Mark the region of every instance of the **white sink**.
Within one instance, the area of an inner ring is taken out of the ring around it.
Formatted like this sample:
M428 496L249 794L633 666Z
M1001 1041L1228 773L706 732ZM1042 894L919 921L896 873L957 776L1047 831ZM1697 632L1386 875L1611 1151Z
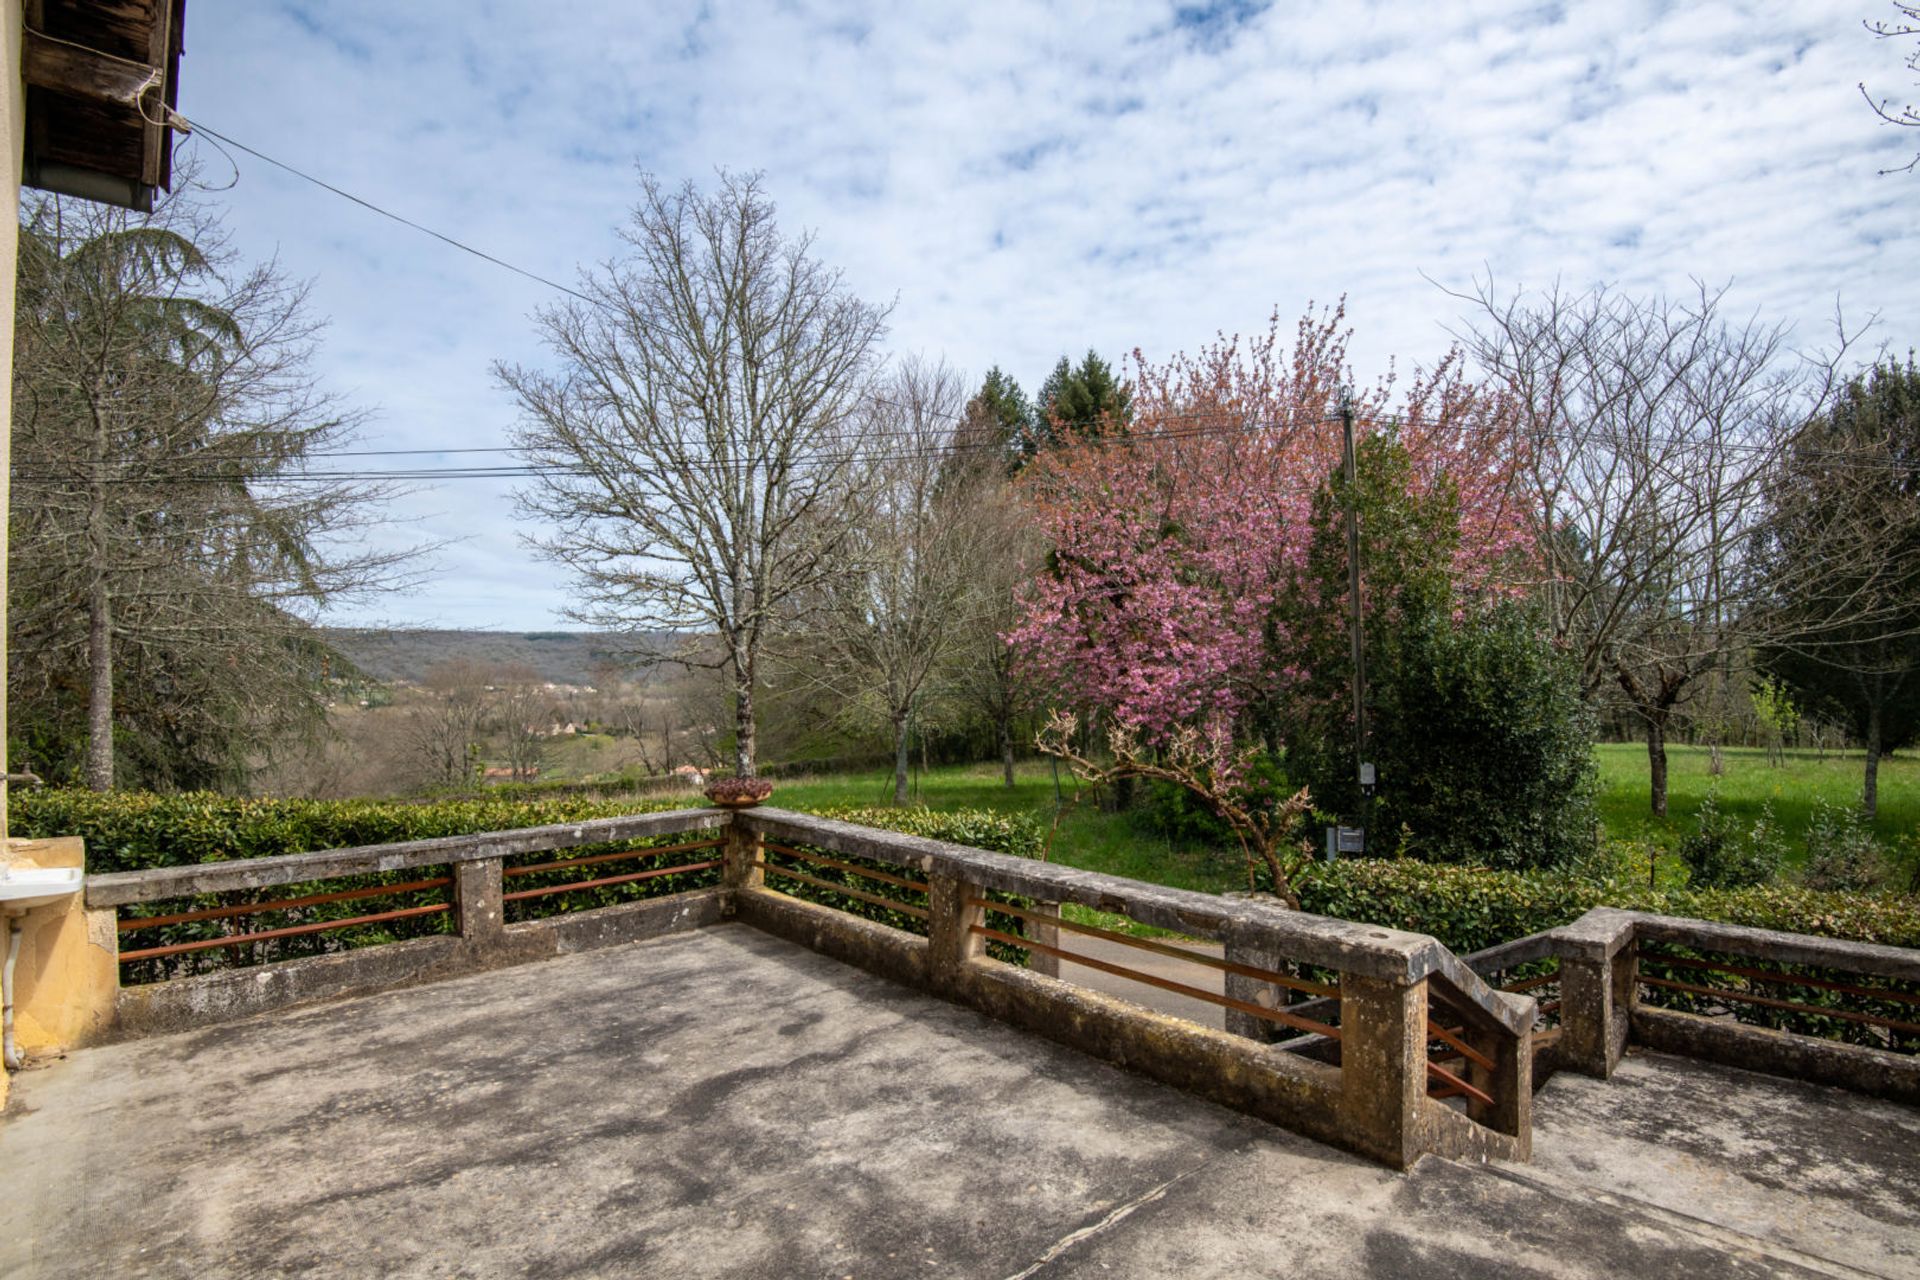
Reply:
M53 902L79 891L82 886L84 873L82 868L41 868L15 865L0 868L0 910L23 910Z

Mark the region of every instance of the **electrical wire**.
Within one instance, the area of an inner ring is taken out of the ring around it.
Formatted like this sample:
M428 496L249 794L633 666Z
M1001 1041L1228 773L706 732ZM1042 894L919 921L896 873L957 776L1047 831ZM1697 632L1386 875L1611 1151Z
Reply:
M168 122L187 135L203 134L347 201L486 262L612 314L623 321L679 341L679 336L644 318L396 212L253 147L209 125L189 119L164 104L159 104ZM489 468L466 467L314 472L250 478L256 482L352 482L538 478L545 475L590 474L590 468L525 464L513 467ZM1157 422L1225 421L1227 425L1217 431L1143 433L1133 438L1148 440L1201 438L1207 435L1257 431L1288 424L1251 420L1228 409L1201 413L1154 415ZM506 454L524 457L535 451L515 446L316 451L304 458ZM955 455L968 450L998 450L1004 446L991 441L978 445L951 443L936 450L816 456L799 460L799 466L848 465L862 461ZM1732 441L1703 442L1669 437L1641 436L1624 441L1632 446L1717 448L1733 452L1759 453L1774 450L1773 444ZM1801 457L1831 457L1840 468L1898 471L1911 469L1892 459L1866 459L1835 451L1828 453L1803 453ZM1536 432L1531 438L1578 444L1591 442L1619 446L1623 438L1595 432ZM870 402L956 422L965 421L962 414L931 410L870 396ZM186 474L167 477L169 481L233 483L239 476ZM921 434L910 430L895 432L866 430L850 436L860 442ZM710 459L690 463L726 472L738 465ZM13 478L29 483L45 477L16 471ZM154 483L129 476L114 483ZM1319 423L1338 422L1338 415L1324 415ZM1381 423L1370 418L1365 425L1377 428Z

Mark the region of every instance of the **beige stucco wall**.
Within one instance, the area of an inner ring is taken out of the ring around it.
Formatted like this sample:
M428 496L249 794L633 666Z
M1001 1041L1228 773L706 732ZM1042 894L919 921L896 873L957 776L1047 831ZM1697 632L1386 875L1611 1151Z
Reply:
M14 977L16 1043L24 1054L57 1051L91 1042L106 1030L111 1020L117 989L116 913L111 910L86 911L82 895L75 893L60 902L33 909L19 917L21 940ZM45 840L14 840L9 843L5 860L40 867L84 867L84 842L75 836Z

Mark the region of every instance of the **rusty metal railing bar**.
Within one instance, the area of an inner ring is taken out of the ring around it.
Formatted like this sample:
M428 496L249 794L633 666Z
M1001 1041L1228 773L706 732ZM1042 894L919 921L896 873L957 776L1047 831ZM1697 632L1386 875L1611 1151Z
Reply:
M1488 1106L1496 1105L1493 1097L1462 1078L1429 1060L1426 1065L1427 1073L1441 1081L1441 1090L1433 1092L1428 1096L1445 1097L1464 1094Z
M1455 1031L1447 1029L1429 1018L1428 1027L1430 1034L1455 1050L1463 1057L1488 1070L1493 1070L1495 1066L1494 1060L1469 1044Z
M504 867L502 877L514 877L595 864L720 847L726 844L724 840L716 839L674 845L621 851L541 864Z
M1859 986L1815 977L1670 956L1655 952L1642 952L1641 961L1678 967L1732 974L1777 985L1810 987L1869 998L1890 1000L1903 1003L1920 1004L1920 994Z
M636 882L669 875L689 873L723 866L723 860L711 860L706 862L651 869L640 872L501 894L503 902L517 901L556 894L606 886Z
M121 963L246 943L327 931L451 911L454 904L449 902L402 909L333 921L320 922L246 934L233 935L120 953L119 958Z
M1242 1012L1300 1030L1339 1040L1339 1028L1302 1018L1274 1009L1216 994L1184 984L1120 966L976 924L968 926L971 932L989 939L1031 951L1036 951L1070 962L1225 1008Z
M1177 959L1188 961L1217 970L1320 996L1338 999L1338 988L1195 952L1153 940L1140 938L1010 904L978 898L968 898L968 905L1011 915L1028 921L1056 927L1065 931L1094 937Z
M1497 989L1507 993L1518 994L1560 981L1561 977L1560 972L1556 971L1549 974L1541 975L1512 984L1498 987Z
M1637 979L1645 984L1718 999L1732 1000L1814 1016L1835 1018L1920 1035L1920 1025L1837 1008L1810 1005L1649 976L1643 973Z
M815 877L784 867L759 860L754 865L770 873L782 876L855 898L887 909L896 910L923 920L931 919L927 909L862 891L853 887Z
M453 882L449 876L394 884L373 886L351 890L311 895L262 903L203 909L170 915L125 917L117 920L118 932L128 932L176 924L262 913L363 898L395 895L448 886Z
M924 893L930 892L930 886L926 883L912 880L811 853L785 845L767 841L764 846L767 850L817 863L855 874L881 882Z

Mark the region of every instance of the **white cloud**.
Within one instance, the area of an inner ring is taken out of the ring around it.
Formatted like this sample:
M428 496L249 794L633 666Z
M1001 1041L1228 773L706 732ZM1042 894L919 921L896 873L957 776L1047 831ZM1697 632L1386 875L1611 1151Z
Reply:
M673 178L763 167L788 227L818 231L817 250L869 297L898 297L892 346L944 354L977 375L996 362L1033 387L1062 352L1165 353L1348 293L1361 376L1436 357L1458 308L1420 274L1457 286L1488 269L1505 283L1613 281L1637 290L1685 288L1689 277L1735 282L1734 301L1817 341L1837 297L1902 347L1920 330L1920 257L1913 234L1920 178L1874 176L1912 153L1913 137L1876 127L1853 87L1860 80L1904 88L1897 51L1865 35L1856 3L1520 4L1273 6L557 4L350 0L321 6L197 0L190 13L182 111L323 178L561 281L613 251L637 163ZM377 410L370 448L504 445L513 409L486 372L493 359L540 360L529 316L551 293L240 156L230 219L242 246L316 280L315 305L334 320L323 364L329 383ZM533 628L551 626L568 585L521 545L506 485L464 480L408 500L413 532L454 539L435 585L384 610L393 621ZM196 142L215 182L226 162Z

